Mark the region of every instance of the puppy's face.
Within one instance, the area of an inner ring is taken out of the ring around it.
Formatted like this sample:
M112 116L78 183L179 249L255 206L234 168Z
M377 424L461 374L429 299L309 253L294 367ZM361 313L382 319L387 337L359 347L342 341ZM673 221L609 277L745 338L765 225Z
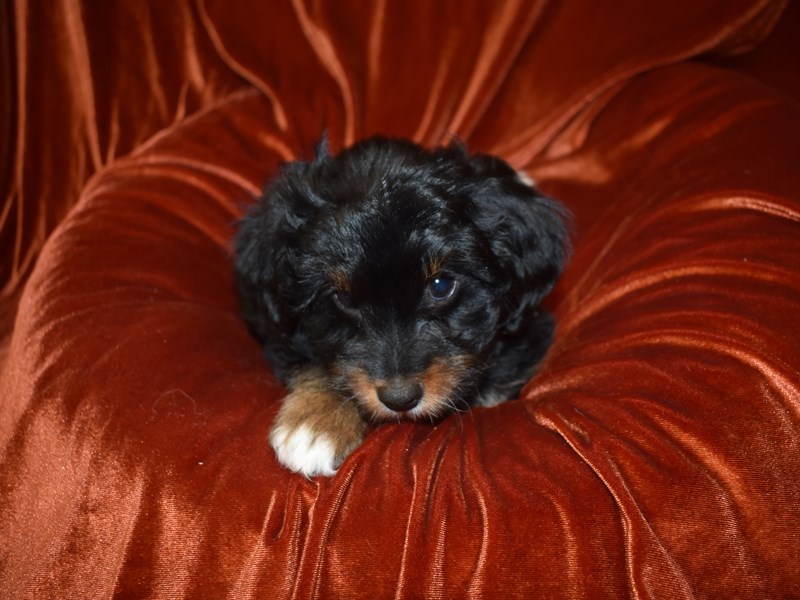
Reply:
M470 392L483 365L485 349L494 337L502 311L503 281L488 246L470 222L463 198L443 196L423 182L409 180L381 182L374 188L334 200L332 209L320 212L299 238L298 250L293 258L295 272L305 274L302 288L315 299L304 312L303 323L317 355L331 373L336 386L353 395L374 417L435 416Z
M268 192L264 207L245 220L238 250L241 256L239 270L248 274L244 294L255 294L254 310L262 315L248 319L265 340L274 362L321 364L329 374L331 385L345 398L354 398L365 412L378 419L432 417L472 401L501 339L512 336L556 279L562 263L565 232L558 208L523 182L507 164L487 156L469 157L459 147L427 152L409 143L372 139L334 158L323 152L313 163L292 163Z

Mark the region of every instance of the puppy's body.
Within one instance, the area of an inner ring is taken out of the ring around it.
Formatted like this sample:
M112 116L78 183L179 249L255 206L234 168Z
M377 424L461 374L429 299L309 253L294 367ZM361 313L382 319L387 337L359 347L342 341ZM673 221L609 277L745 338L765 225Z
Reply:
M289 163L267 189L263 198L243 220L236 241L236 267L244 318L262 342L275 372L290 388L269 438L282 464L307 476L331 474L364 437L365 419L429 419L470 404L492 405L516 395L548 348L554 327L550 316L537 307L560 274L568 242L563 211L557 203L540 195L501 159L483 155L469 156L459 145L428 151L407 141L371 138L333 157L323 145L314 161Z

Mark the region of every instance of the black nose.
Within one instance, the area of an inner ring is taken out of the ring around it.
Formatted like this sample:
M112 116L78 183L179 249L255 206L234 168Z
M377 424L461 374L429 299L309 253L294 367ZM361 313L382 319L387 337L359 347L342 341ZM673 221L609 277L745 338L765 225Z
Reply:
M417 381L400 379L390 381L384 385L377 388L377 394L380 401L387 407L396 411L405 411L413 409L419 403L423 396L423 388L421 383Z

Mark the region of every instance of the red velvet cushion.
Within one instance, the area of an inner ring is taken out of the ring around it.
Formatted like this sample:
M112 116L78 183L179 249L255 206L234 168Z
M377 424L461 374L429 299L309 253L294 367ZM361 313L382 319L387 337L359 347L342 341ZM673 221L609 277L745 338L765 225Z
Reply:
M278 123L303 139L315 138L324 127L348 144L371 133L394 134L437 144L455 134L524 163L543 147L552 135L599 94L636 73L703 53L741 51L760 39L780 14L784 3L765 0L613 0L528 0L524 2L495 2L483 0L439 0L435 2L309 3L232 3L225 0L201 0L201 7L212 38L231 65L269 98Z
M218 54L199 19L194 2L187 0L158 1L48 0L16 0L0 3L0 199L0 336L7 334L19 288L29 274L44 241L76 201L90 174L132 151L150 137L245 86Z
M306 480L279 467L265 438L283 393L237 313L229 243L237 218L279 162L307 152L311 136L286 125L270 99L255 89L230 95L215 108L182 121L93 177L76 207L50 238L24 293L12 336L0 362L0 597L364 597L764 598L800 596L800 374L800 242L800 108L748 79L697 64L677 64L608 85L558 130L536 129L514 160L576 213L575 258L549 303L560 320L556 340L540 372L516 401L447 418L437 425L405 423L380 426L331 479ZM490 151L504 146L501 138L464 132L466 141Z

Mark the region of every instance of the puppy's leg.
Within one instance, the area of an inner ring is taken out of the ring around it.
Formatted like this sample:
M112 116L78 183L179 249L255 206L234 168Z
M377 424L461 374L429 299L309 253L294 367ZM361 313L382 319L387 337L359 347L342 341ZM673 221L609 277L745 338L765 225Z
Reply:
M337 394L329 389L328 377L321 369L311 368L300 373L290 381L290 393L286 396L269 436L270 442L281 464L309 478L318 475L332 476L344 460L362 441L365 429L365 423L353 402L346 402Z

